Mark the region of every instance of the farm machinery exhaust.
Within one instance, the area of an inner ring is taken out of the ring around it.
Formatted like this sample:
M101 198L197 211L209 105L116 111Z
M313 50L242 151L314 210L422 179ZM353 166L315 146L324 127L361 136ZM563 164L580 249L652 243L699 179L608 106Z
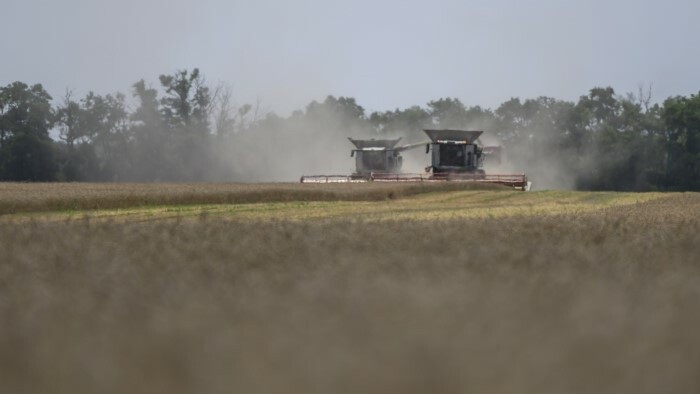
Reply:
M412 182L457 181L499 184L522 190L529 190L530 185L525 174L487 174L483 168L485 158L494 163L500 163L501 148L497 146L482 147L476 141L483 132L451 129L424 129L430 141L396 147L400 139L386 140L361 140L349 139L355 146L350 155L355 158L356 170L352 175L314 175L301 177L301 183L386 182ZM424 174L401 173L403 159L400 153L415 148L426 145L426 154L431 153L431 165L427 167Z

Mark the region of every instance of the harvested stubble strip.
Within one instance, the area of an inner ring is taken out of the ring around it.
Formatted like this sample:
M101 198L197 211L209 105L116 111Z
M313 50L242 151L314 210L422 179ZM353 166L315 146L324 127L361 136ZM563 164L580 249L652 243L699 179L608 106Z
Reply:
M267 184L236 184L214 183L188 184L125 184L45 183L0 183L0 215L24 212L39 212L73 210L118 209L146 206L203 204L233 204L271 202L310 201L377 201L405 197L417 194L431 192L470 190L509 190L501 186L484 184L456 183L379 183L306 185L289 183Z

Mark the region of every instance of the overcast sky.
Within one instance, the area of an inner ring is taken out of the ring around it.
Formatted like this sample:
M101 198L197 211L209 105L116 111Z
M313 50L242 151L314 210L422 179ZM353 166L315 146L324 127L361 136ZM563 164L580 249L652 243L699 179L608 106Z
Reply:
M511 97L529 98L544 95L573 101L594 86L613 86L618 93L636 91L639 85L653 83L655 100L660 101L669 96L696 93L700 90L700 0L606 0L582 1L520 0L344 1L220 0L0 0L3 37L0 41L0 85L18 80L32 84L41 82L56 99L69 87L81 96L89 90L102 94L118 91L128 93L131 85L141 78L157 86L158 75L198 66L210 82L229 81L239 104L259 98L265 107L283 115L329 94L355 97L368 111L401 108L448 96L460 98L465 104L494 107Z

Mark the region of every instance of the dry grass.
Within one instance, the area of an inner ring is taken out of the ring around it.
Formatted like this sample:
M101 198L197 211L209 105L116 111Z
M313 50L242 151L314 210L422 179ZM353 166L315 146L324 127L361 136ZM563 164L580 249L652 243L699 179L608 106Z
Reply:
M230 220L211 215L163 221L146 222L95 220L0 222L0 381L6 393L90 393L94 392L319 393L351 392L404 393L522 392L683 393L700 391L698 368L700 364L700 195L679 194L637 203L613 204L610 208L559 214L461 220L357 220L323 217L313 221ZM536 194L508 197L504 195L450 193L431 201L467 198L496 206L509 198L538 199ZM610 195L580 195L606 206ZM541 193L539 198L555 208L556 193Z
M291 220L295 221L318 220L351 220L374 221L397 220L447 220L520 216L574 214L594 211L611 207L635 204L669 197L673 194L653 193L630 193L551 191L526 193L504 189L496 190L470 190L445 193L442 183L425 187L403 189L403 185L379 185L374 196L384 199L373 201L301 201L234 204L207 204L138 206L116 209L23 212L7 214L0 219L8 221L81 219L88 215L92 219L129 220L158 220L170 218L178 219L208 215L231 220L264 221ZM396 186L403 198L396 198ZM421 193L407 199L409 193ZM394 193L390 199L386 193Z
M454 182L448 183L397 183L305 184L282 183L276 184L225 184L221 183L165 184L92 184L70 183L0 183L0 215L24 212L114 209L170 205L214 204L232 204L295 201L374 201L399 198L427 192L467 190L505 190L500 185L476 184Z

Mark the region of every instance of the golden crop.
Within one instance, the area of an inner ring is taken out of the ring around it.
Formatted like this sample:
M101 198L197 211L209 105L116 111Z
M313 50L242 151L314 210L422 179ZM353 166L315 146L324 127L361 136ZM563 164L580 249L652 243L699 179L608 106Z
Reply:
M96 392L172 393L184 392L299 393L366 392L387 393L541 392L682 393L699 391L700 334L700 195L691 193L667 195L492 191L436 193L389 201L358 202L248 204L258 210L247 216L220 209L198 214L206 205L163 220L141 220L149 209L115 219L101 211L79 216L14 217L0 221L0 383L3 392L91 393ZM461 215L461 211L494 210L490 216ZM370 214L357 217L352 204L368 209ZM353 211L334 216L335 208Z
M454 182L446 183L382 183L378 182L345 184L292 184L288 183L266 184L183 183L179 184L167 183L134 184L64 183L0 183L0 215L21 212L56 211L111 209L171 205L216 204L232 204L291 201L372 201L399 198L427 192L467 190L503 190L503 186L484 184L477 184Z

